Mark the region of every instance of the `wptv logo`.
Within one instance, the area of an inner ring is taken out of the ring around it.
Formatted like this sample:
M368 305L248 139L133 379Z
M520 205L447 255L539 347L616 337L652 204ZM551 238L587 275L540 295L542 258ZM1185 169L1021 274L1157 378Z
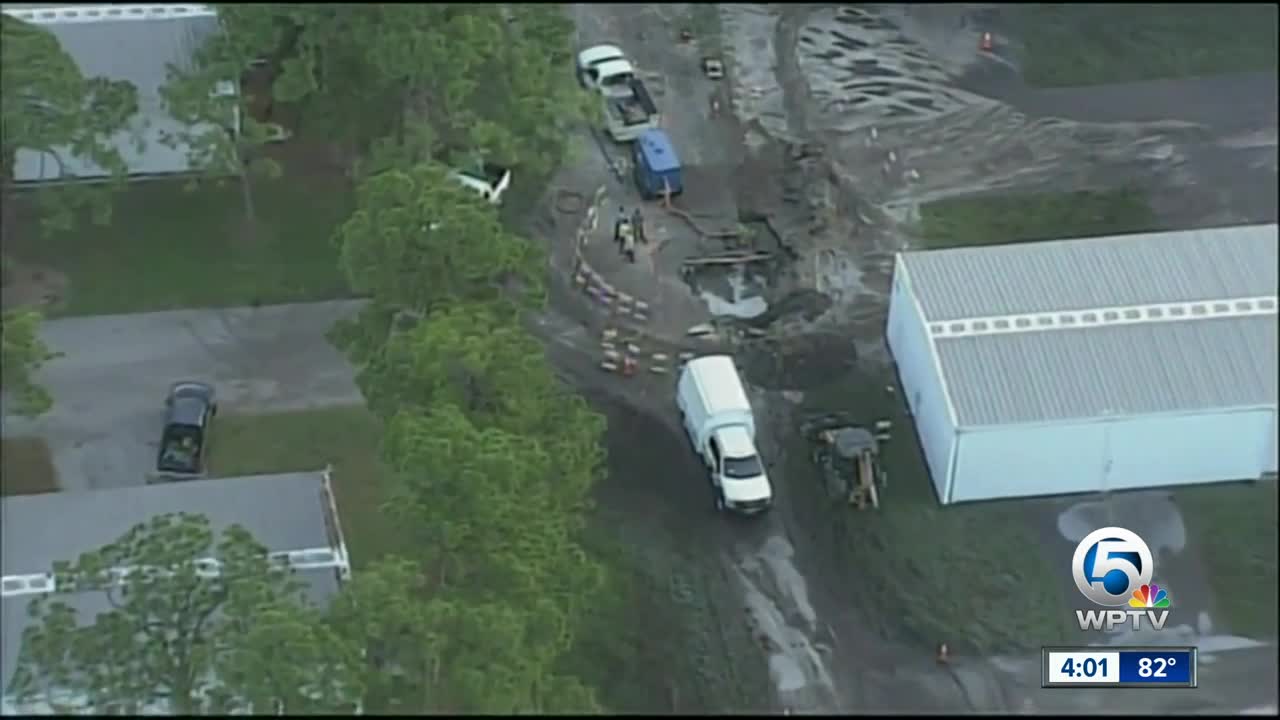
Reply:
M1081 541L1074 552L1072 572L1079 591L1091 602L1108 610L1075 610L1080 630L1111 631L1128 623L1136 631L1142 627L1144 619L1155 630L1162 630L1169 615L1170 599L1167 590L1151 582L1154 566L1150 549L1140 536L1124 528L1110 527L1093 531Z

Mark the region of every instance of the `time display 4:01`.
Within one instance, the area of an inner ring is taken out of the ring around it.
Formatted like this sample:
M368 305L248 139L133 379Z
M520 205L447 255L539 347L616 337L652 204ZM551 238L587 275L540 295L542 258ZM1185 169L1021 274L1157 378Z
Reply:
M1065 659L1060 669L1062 675L1069 678L1080 677L1089 678L1106 677L1108 658L1104 656L1099 658L1089 657L1078 659L1071 657Z
M1045 667L1045 680L1049 686L1057 686L1111 684L1118 682L1120 671L1120 654L1113 650L1092 650L1084 648L1058 650L1046 650Z

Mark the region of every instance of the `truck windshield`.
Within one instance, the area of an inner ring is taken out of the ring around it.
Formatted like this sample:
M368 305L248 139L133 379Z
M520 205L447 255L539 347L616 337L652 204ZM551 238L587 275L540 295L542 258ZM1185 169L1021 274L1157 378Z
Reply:
M729 457L724 459L724 477L734 479L748 479L758 477L765 473L759 459L755 456L738 458Z

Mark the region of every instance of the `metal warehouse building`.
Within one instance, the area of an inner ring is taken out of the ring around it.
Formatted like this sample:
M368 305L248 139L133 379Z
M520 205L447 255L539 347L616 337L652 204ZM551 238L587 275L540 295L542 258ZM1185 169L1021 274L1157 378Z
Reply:
M887 335L938 498L942 504L1000 498L1078 493L1256 478L1277 470L1277 225L1268 225L901 253L896 258Z

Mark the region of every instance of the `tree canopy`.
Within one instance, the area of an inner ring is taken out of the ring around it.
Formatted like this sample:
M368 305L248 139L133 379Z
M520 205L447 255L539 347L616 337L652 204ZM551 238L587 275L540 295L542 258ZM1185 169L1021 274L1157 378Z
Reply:
M31 693L47 682L85 694L100 708L127 713L160 700L179 713L273 708L299 714L342 711L362 694L370 710L463 713L599 712L593 690L556 670L601 582L604 570L577 542L592 487L603 466L603 419L558 381L539 344L522 329L522 312L543 303L544 253L505 227L494 209L449 175L487 161L514 169L516 184L544 179L564 155L567 128L588 106L571 72L571 27L559 5L483 4L327 5L305 4L215 5L226 33L209 41L192 68L173 72L163 94L175 116L202 127L183 137L200 167L228 169L246 179L264 128L247 115L246 98L211 92L255 62L269 66L272 99L297 111L295 135L327 138L355 156L356 210L333 236L349 285L372 299L354 334L365 344L359 384L386 424L382 450L389 473L385 518L404 540L403 552L358 569L328 610L315 609L302 600L295 580L277 570L242 528L215 534L202 517L163 516L133 530L118 541L59 569L59 592L34 602L37 623L27 632L21 686ZM84 623L71 601L86 593L101 595L109 609ZM104 575L105 568L145 568L122 584ZM239 139L220 130L237 111L247 129ZM220 557L221 571L211 577L195 559ZM411 323L390 322L397 311Z
M15 411L21 414L31 416L39 415L51 406L52 400L47 391L34 381L34 374L43 363L55 356L39 338L40 314L33 311L13 311L4 313L0 321L0 348L0 387L11 394L15 401Z
M511 640L495 645L488 665L481 653L445 663L459 672L447 675L450 698L490 697L495 704L477 705L462 698L433 712L485 707L487 712L578 712L599 709L592 691L577 680L556 672L557 659L569 648L586 607L603 587L603 569L578 543L590 492L602 466L603 419L559 383L536 341L521 329L517 314L488 305L458 303L432 312L411 329L395 332L360 374L359 382L375 411L388 420L382 452L392 475L385 511L408 547L414 548L412 567L421 596L445 604L433 610L442 644L499 628ZM491 669L489 675L463 673L469 662ZM519 648L517 663L498 649Z
M137 89L130 83L98 77L85 77L54 36L42 28L5 14L0 15L0 144L5 192L11 191L15 178L17 151L23 149L39 152L58 168L55 177L71 177L63 165L64 153L89 160L109 172L112 180L123 180L127 168L113 136L127 127L138 109ZM111 219L110 184L103 186L71 186L41 191L44 225L48 230L70 228L80 208L91 208L94 220L103 224Z
M559 643L549 644L543 624L563 622L549 601L538 601L532 608L500 600L477 600L452 589L434 588L414 561L392 557L374 565L361 574L359 582L348 587L333 608L334 625L369 646L368 664L363 676L369 689L370 711L401 713L495 714L538 713L595 713L601 710L592 691L575 678L556 674L548 658L558 653Z
M444 303L462 300L494 300L504 295L504 288L512 288L528 303L541 298L543 267L541 249L507 231L492 208L473 192L448 177L448 169L435 163L421 163L408 170L390 169L364 179L357 188L357 210L336 232L341 264L354 291L370 295L380 306L424 312L440 307Z
M357 381L374 411L389 419L402 409L419 411L444 406L456 407L473 425L536 439L551 459L556 485L564 490L558 499L566 510L580 510L586 493L598 476L604 460L602 444L605 425L603 417L590 409L581 397L569 391L555 375L539 343L522 328L516 316L488 306L459 304L432 314L410 330L393 334L383 350L362 369Z
M355 646L342 643L323 625L321 613L302 598L298 581L268 558L266 550L246 530L235 525L215 534L204 516L183 513L159 515L129 530L121 538L74 561L55 564L56 593L35 597L29 609L33 622L23 633L23 652L13 681L20 700L42 698L64 711L87 706L96 712L133 714L150 707L180 714L243 711L305 713L350 711L360 701Z
M400 151L383 155L376 169L433 159L460 168L485 160L520 168L524 176L537 177L555 165L564 149L564 129L586 106L569 70L572 30L559 5L496 4L244 5L220 4L218 8L230 34L244 37L279 69L272 88L276 100L297 105L315 134L341 140L360 150L383 138Z

